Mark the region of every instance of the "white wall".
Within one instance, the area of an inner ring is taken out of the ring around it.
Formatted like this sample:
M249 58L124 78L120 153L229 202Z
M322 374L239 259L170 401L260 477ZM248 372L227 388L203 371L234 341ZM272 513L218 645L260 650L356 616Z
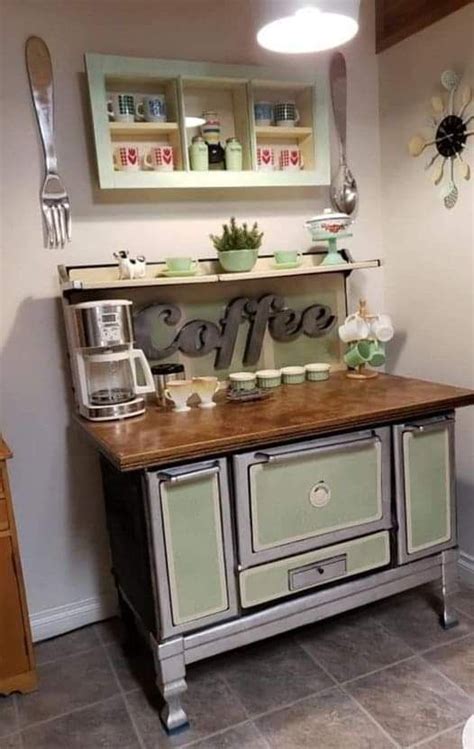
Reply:
M452 69L464 74L464 82L474 86L474 5L471 4L380 55L380 114L382 155L383 223L386 259L385 274L385 298L400 333L397 345L392 346L389 370L397 373L469 387L474 387L474 183L459 179L460 195L458 204L450 212L446 209L424 166L431 154L414 159L408 155L406 145L410 137L422 128L430 114L430 97L442 91L439 80L442 70ZM457 446L460 544L463 552L462 564L474 584L474 408L458 411ZM472 138L467 158L474 170Z
M176 252L209 256L208 233L232 214L251 220L258 219L265 231L265 251L284 246L302 248L309 244L302 222L328 205L327 190L196 194L191 195L149 194L104 195L95 189L90 125L85 94L83 55L85 51L115 54L239 63L282 64L281 58L256 48L252 0L232 0L148 0L41 0L3 1L1 50L4 70L2 90L5 119L2 137L4 202L2 209L2 372L1 429L16 454L10 469L29 603L37 638L71 628L108 612L111 599L106 536L96 457L71 423L67 400L68 386L57 294L56 265L109 262L112 251L120 247L144 251L151 261ZM361 34L346 49L349 74L349 154L361 191L361 206L354 239L347 242L356 258L380 257L381 247L377 77L372 0L363 3ZM51 49L55 74L57 142L62 174L72 196L74 241L65 251L43 250L38 194L42 172L40 152L24 66L24 42L31 33L43 37ZM354 297L364 290L374 307L382 304L382 270L354 277ZM320 58L312 55L300 64L318 66Z

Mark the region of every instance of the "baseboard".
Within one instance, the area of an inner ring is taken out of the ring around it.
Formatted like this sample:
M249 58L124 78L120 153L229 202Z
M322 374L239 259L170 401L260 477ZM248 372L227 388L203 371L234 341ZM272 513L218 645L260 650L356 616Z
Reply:
M117 598L114 590L90 598L35 613L30 616L30 622L33 641L36 642L65 633L89 624L114 616L117 612Z
M459 564L459 574L461 581L470 586L474 588L474 556L468 554L464 552L460 552L458 566Z

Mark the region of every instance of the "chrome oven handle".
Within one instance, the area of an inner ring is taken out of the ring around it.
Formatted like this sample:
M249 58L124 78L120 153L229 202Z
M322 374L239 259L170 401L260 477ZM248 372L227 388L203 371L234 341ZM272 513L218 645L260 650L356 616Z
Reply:
M176 483L203 477L215 475L219 473L219 465L213 465L207 467L191 471L184 471L181 473L174 473L165 470L159 471L157 475L158 479L172 483Z

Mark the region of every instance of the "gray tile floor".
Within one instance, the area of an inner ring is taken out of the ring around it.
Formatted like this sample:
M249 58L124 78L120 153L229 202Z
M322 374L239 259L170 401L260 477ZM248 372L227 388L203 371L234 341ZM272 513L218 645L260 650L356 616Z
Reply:
M120 622L112 619L36 645L40 690L30 695L0 698L0 749L166 749L189 746L199 749L389 749L393 747L423 747L427 749L461 749L462 726L474 711L474 590L464 589L453 598L460 617L460 626L444 633L430 604L431 589L422 588L319 624L197 664L188 670L188 691L184 699L192 727L171 739L164 734L159 721L150 662L145 653L126 657L120 645Z

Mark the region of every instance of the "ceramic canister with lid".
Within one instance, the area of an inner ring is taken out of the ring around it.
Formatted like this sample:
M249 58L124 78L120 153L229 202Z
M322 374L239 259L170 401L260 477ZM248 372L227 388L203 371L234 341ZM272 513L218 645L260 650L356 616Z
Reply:
M226 170L229 171L241 171L243 164L242 145L236 137L231 137L226 140L225 156Z
M204 137L198 135L193 137L190 149L190 159L191 169L194 171L207 171L209 168L209 159L208 146L204 138Z

